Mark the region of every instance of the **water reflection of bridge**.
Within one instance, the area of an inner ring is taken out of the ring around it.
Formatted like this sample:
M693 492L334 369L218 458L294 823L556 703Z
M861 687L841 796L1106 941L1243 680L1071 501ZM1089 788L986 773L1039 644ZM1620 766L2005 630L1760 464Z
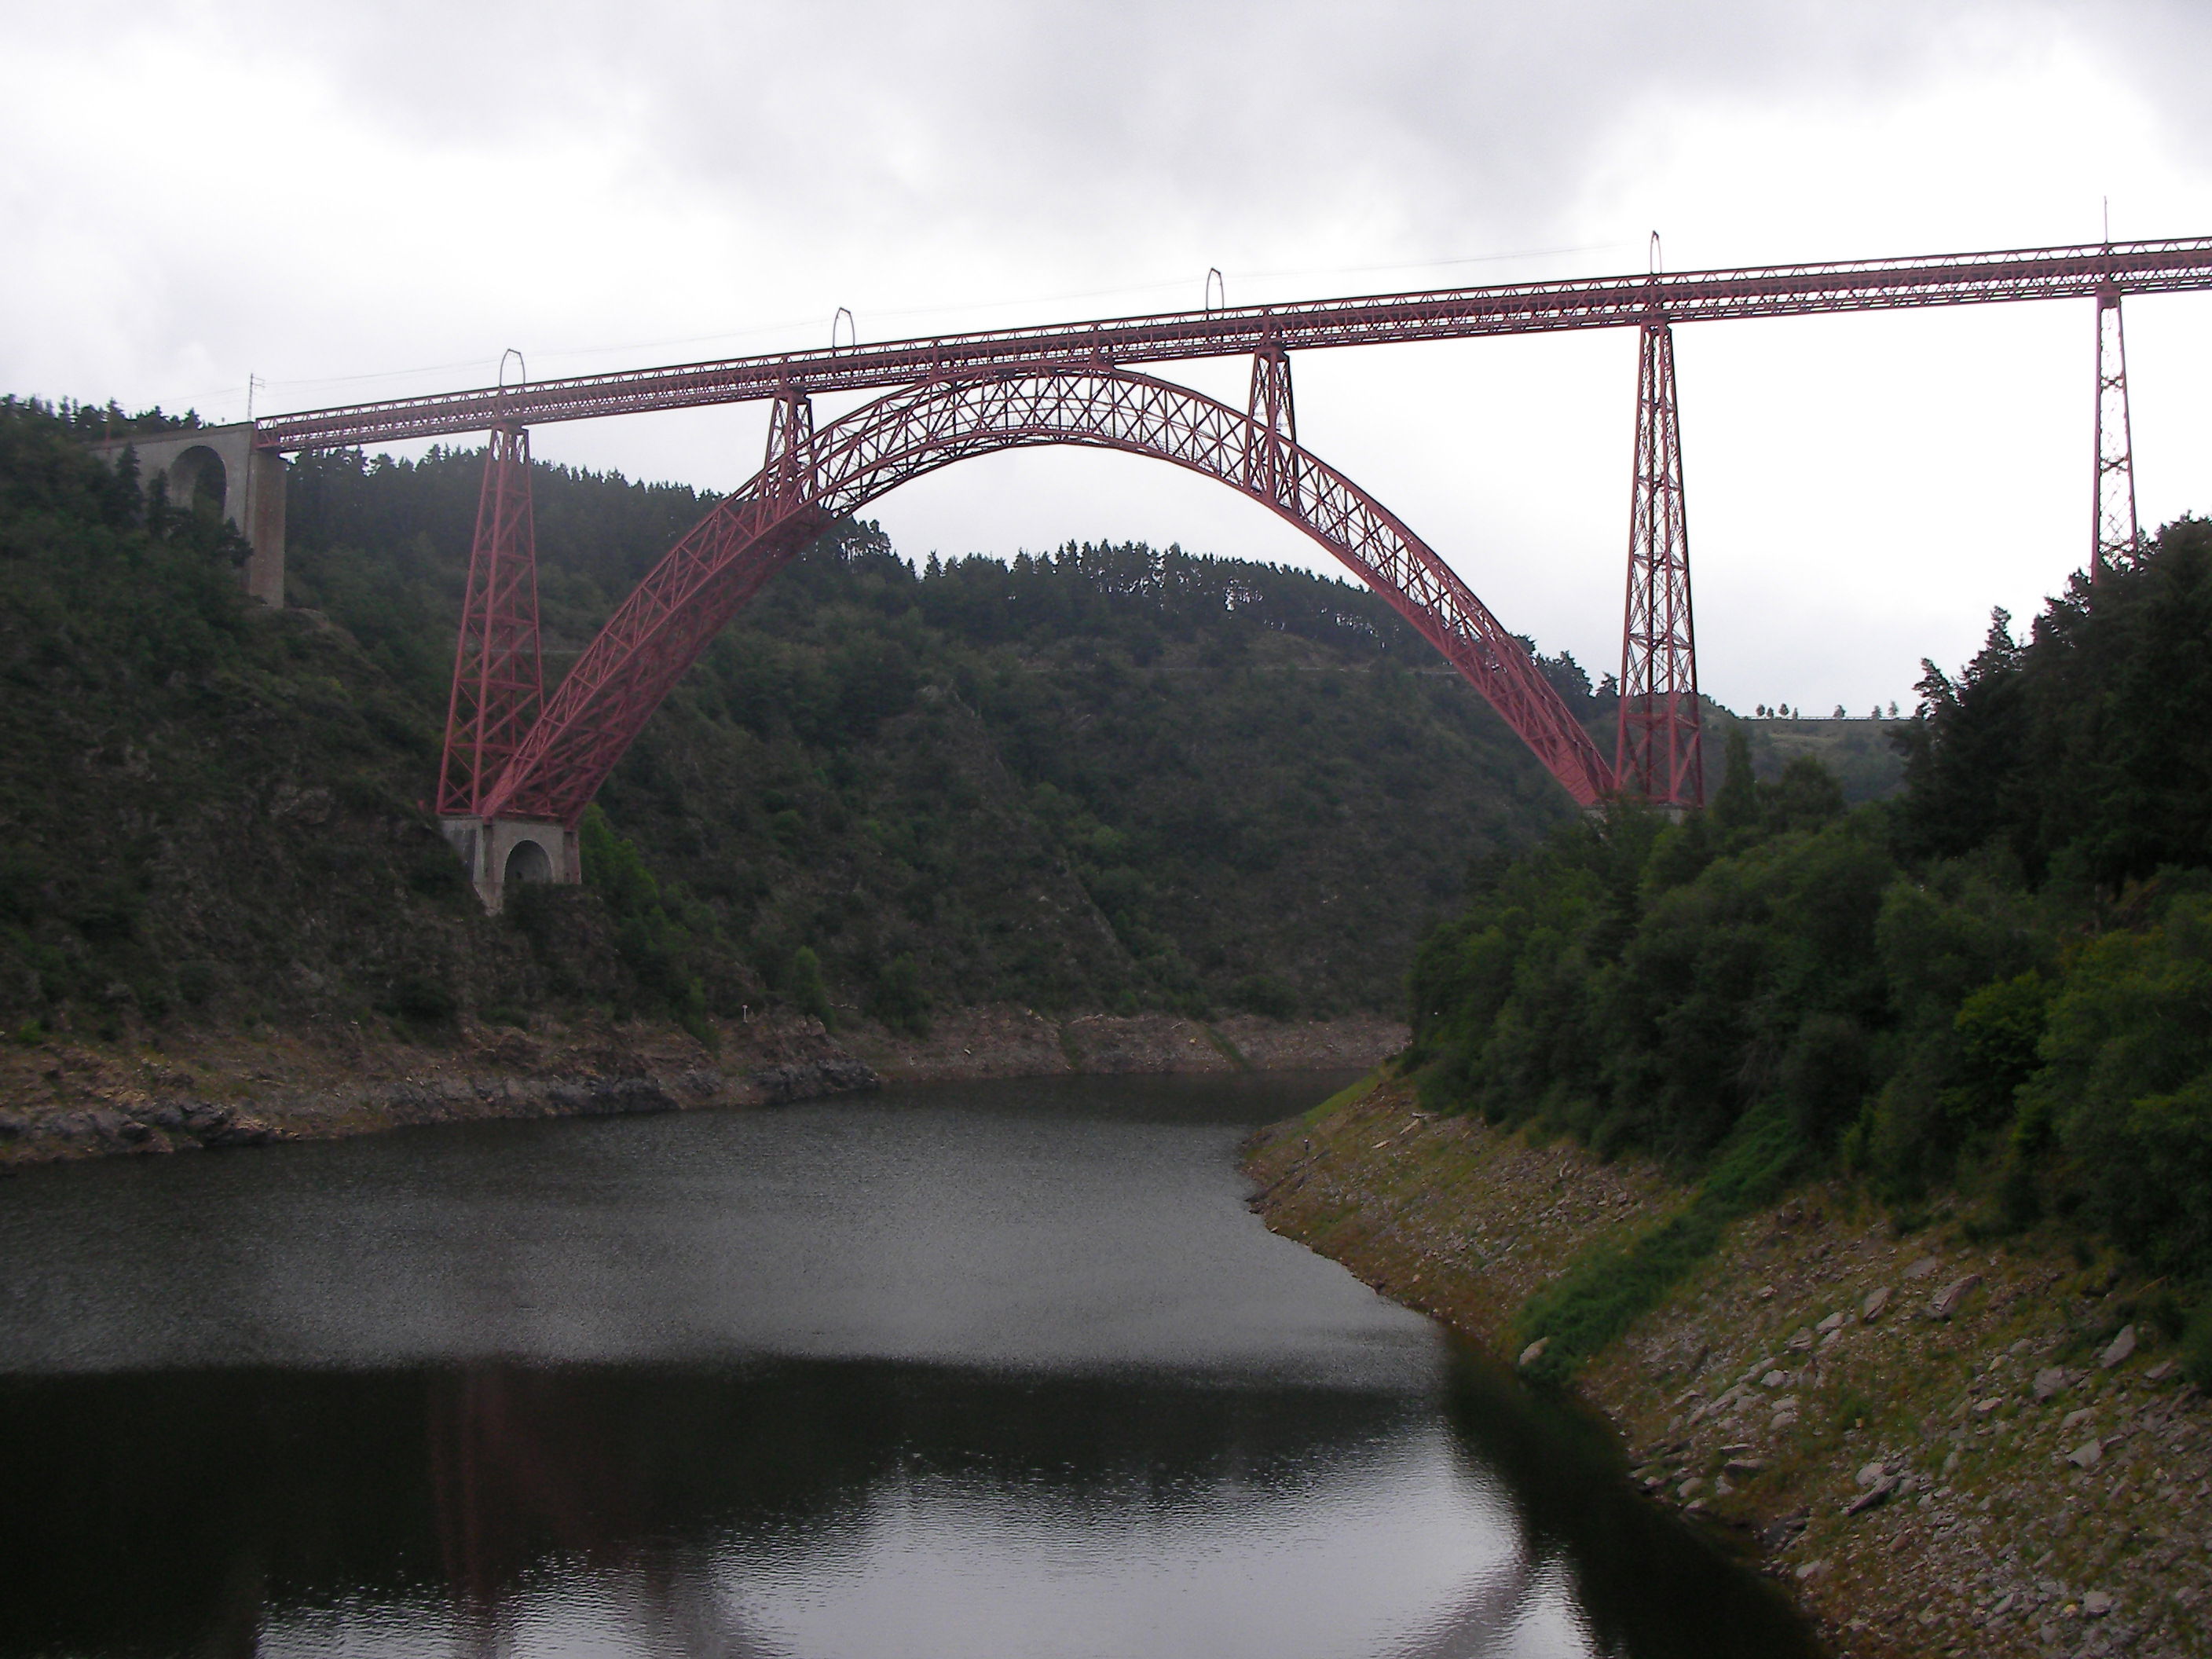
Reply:
M58 1651L255 1652L366 1638L494 1655L580 1639L659 1652L739 1656L793 1650L792 1608L834 1603L839 1618L909 1598L919 1615L975 1561L1011 1562L994 1589L1029 1618L1112 1619L1116 1603L1150 1594L1170 1609L1205 1596L1261 1625L1280 1605L1290 1651L1301 1597L1343 1600L1362 1547L1432 1558L1403 1576L1391 1650L1439 1656L1513 1651L1533 1624L1583 1631L1597 1651L1666 1652L1659 1631L1677 1627L1700 1654L1795 1655L1796 1630L1778 1607L1771 1622L1725 1565L1625 1489L1602 1447L1583 1446L1505 1380L1475 1372L1455 1385L1463 1443L1441 1439L1427 1401L1393 1393L1191 1376L1096 1377L811 1360L737 1369L491 1365L381 1373L192 1372L61 1378L9 1385L0 1455L16 1482L7 1529L13 1571L0 1595L0 1656ZM193 1427L192 1433L116 1435L118 1425ZM1395 1515L1389 1539L1365 1537L1377 1512ZM1462 1494L1436 1494L1438 1459Z

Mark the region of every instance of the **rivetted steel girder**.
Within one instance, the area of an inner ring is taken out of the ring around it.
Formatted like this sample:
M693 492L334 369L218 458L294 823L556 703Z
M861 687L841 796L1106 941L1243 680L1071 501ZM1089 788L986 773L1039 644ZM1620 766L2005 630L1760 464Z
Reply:
M258 422L257 447L290 453L579 419L763 399L791 386L809 393L889 388L950 377L1128 365L1281 350L1632 325L1661 319L1678 322L2212 289L2212 237L1880 260L1791 264L1414 292L1276 306L1212 309L1036 328L976 332L720 361L335 408Z
M1613 771L1517 641L1443 561L1387 509L1276 428L1208 397L1150 377L1110 370L1067 369L935 382L891 394L817 432L795 417L775 422L769 465L687 533L623 602L574 666L482 803L483 816L574 823L678 679L740 607L827 525L902 483L967 458L1024 447L1076 444L1153 456L1217 479L1262 502L1319 542L1386 599L1479 690L1581 805L1592 805L1613 788Z

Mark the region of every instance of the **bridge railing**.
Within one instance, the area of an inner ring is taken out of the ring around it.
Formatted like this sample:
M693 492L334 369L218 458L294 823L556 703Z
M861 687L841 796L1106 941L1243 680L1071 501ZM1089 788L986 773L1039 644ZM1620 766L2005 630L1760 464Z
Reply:
M2021 301L2212 289L2212 238L2186 238L1904 258L1786 264L1420 291L1269 306L1175 313L1042 327L949 334L879 343L714 361L353 405L271 417L256 423L258 447L291 453L483 431L496 424L533 424L765 399L795 386L808 392L892 389L952 374L1150 363L1284 350L1638 325L1658 317L1674 322Z

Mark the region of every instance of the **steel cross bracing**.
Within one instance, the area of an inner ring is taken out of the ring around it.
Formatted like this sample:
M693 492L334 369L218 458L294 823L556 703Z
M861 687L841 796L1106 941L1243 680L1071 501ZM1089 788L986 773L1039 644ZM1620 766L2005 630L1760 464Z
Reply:
M800 399L788 397L773 423L764 469L688 532L626 599L567 676L482 806L482 816L575 823L598 787L678 678L734 614L771 576L834 520L903 483L969 457L1021 447L1075 444L1155 456L1238 488L1307 532L1380 593L1473 684L1583 806L1600 801L1612 788L1612 770L1522 647L1444 562L1393 514L1290 436L1287 363L1274 364L1277 393L1255 385L1259 418L1181 386L1122 371L1078 368L941 380L896 392L814 432Z
M2100 290L2097 301L2098 335L2095 492L2090 575L2094 585L2113 563L2132 561L2140 548L2126 375L2124 325L2118 289Z
M1186 312L1029 329L983 331L704 362L342 407L264 419L255 424L258 446L289 453L482 431L503 422L530 424L763 399L786 393L879 390L989 373L1025 374L1343 346L1635 325L1658 315L1674 322L2095 296L2106 291L2139 294L2212 289L2212 237L2019 250L1917 258L1793 264L1424 291L1273 306Z
M1687 532L1672 332L1665 323L1651 323L1642 331L1629 556L1615 766L1618 787L1653 804L1680 810L1704 805L1700 708L1695 663Z
M514 427L495 428L487 456L453 672L438 799L441 816L480 816L485 792L502 774L544 703L527 432Z

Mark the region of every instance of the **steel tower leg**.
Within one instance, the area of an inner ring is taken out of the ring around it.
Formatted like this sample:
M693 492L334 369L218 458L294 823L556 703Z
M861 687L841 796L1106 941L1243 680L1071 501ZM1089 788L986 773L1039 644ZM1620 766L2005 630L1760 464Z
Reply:
M1269 501L1290 499L1296 492L1297 428L1289 354L1279 343L1272 339L1255 352L1248 403L1249 426L1243 481L1247 489Z
M760 488L764 501L787 511L811 498L817 462L811 404L808 397L787 384L781 388L771 409Z
M515 427L495 428L488 452L453 678L438 804L441 817L475 817L544 704L527 430Z
M1654 320L1642 327L1635 458L1615 769L1619 791L1678 811L1702 806L1704 800L1700 710L1695 662L1688 552L1673 343L1668 324Z
M2106 566L2119 558L2133 559L2140 545L2133 465L2120 290L2115 285L2100 291L2097 298L2098 340L2096 414L2096 458L2091 576L2093 585L2101 580Z

